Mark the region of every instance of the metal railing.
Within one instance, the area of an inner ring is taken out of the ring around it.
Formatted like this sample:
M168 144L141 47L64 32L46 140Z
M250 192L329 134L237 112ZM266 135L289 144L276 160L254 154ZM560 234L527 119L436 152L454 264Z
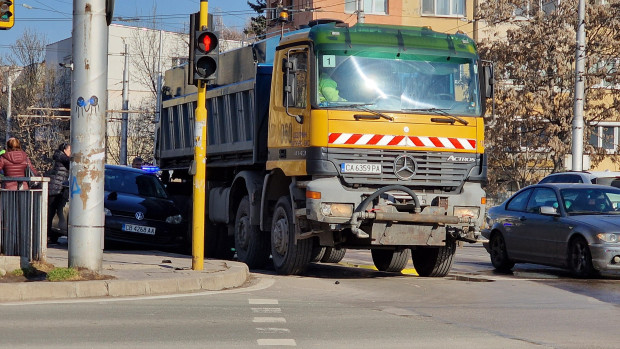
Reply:
M0 253L9 256L21 256L22 266L32 261L45 261L47 249L48 182L50 178L44 177L0 177L0 183L16 181L21 189L25 181L31 186L36 182L41 183L40 188L14 190L0 189Z

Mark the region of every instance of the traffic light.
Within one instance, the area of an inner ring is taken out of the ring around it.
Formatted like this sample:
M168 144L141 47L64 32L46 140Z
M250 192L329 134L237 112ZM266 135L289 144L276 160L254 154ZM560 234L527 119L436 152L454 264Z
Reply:
M199 30L195 32L194 53L193 57L194 61L194 80L197 81L199 80L204 81L215 80L217 76L217 68L219 53L219 47L218 49L219 40L216 34L210 31Z
M0 0L0 29L4 30L12 28L14 24L14 5L13 1L9 0Z

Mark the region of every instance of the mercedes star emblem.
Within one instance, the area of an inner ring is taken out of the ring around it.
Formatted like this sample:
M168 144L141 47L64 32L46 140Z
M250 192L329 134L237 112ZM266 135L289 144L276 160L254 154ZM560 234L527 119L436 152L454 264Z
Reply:
M404 154L397 157L394 161L394 172L397 177L402 180L407 180L411 178L415 175L417 165L413 155Z

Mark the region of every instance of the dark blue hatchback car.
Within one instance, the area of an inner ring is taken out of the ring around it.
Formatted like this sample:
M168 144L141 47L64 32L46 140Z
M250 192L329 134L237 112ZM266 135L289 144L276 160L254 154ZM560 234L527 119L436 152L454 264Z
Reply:
M159 248L180 248L189 245L188 224L173 201L169 199L164 186L155 174L125 166L105 165L105 195L104 199L105 221L105 242L127 243ZM53 227L63 235L67 235L67 219L54 219ZM63 211L68 214L68 204Z

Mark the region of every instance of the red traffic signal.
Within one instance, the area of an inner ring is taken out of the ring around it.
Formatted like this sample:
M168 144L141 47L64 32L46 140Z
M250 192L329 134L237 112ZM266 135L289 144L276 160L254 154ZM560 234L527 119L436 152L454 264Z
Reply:
M210 31L196 31L194 47L195 48L194 55L194 79L203 81L210 80L215 80L216 78L219 50L218 46L219 40L216 34Z

